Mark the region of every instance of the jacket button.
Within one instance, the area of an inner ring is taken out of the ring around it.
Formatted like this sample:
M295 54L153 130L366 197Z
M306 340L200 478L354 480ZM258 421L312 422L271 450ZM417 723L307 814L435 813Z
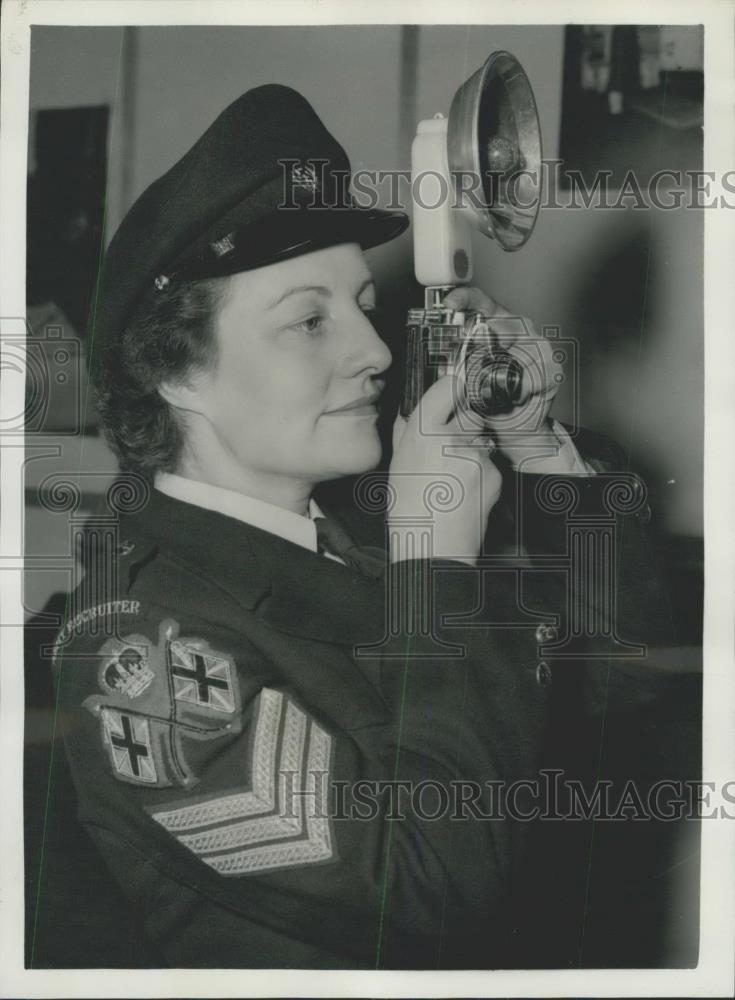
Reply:
M551 669L546 661L541 661L536 668L536 681L539 686L544 687L550 686L552 679L552 674Z
M536 627L535 638L537 643L540 644L550 642L556 639L558 634L557 629L553 626L545 623L541 623Z
M638 513L638 518L643 524L647 524L651 522L652 516L652 510L650 505L646 504Z

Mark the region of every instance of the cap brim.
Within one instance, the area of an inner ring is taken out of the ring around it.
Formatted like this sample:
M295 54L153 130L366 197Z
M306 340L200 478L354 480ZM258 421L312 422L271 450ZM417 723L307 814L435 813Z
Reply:
M224 276L264 266L341 243L356 242L365 250L387 242L403 233L409 224L408 216L402 212L355 207L348 208L280 210L227 234L226 240L220 240L205 253L181 262L170 272L188 280Z

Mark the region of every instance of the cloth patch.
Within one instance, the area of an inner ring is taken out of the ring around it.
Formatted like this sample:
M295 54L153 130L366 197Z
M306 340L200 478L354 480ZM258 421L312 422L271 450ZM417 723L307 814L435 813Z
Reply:
M184 642L175 639L168 646L170 672L173 682L174 696L177 700L190 703L200 708L231 715L235 710L235 699L233 691L230 661L227 657L216 654L208 649L206 645L198 641Z
M331 763L332 741L330 735L289 698L279 691L263 687L257 702L247 789L183 804L171 803L166 809L151 811L152 817L181 843L222 876L239 876L327 861L333 857L332 839L327 811L327 792Z
M242 729L240 694L234 662L228 654L213 649L203 639L179 637L179 624L171 618L159 624L158 642L153 644L141 633L110 639L101 647L98 657L97 682L98 691L83 700L84 707L100 719L102 743L107 750L113 774L120 780L135 784L168 787L175 785L191 787L200 780L191 762L193 743L236 736Z
M152 748L149 723L145 718L136 718L108 709L102 709L103 739L109 747L114 770L118 775L127 780L156 784L158 779Z
M141 605L139 601L131 600L119 600L99 605L82 610L63 626L56 639L52 648L52 664L56 663L60 649L71 640L75 633L81 634L89 623L99 618L115 616L122 614L131 615L140 613Z

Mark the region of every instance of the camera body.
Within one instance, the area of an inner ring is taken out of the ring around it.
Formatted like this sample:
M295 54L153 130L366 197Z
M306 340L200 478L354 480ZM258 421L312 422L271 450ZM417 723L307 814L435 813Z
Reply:
M457 375L461 407L481 419L510 411L519 399L522 389L522 367L515 357L498 346L491 328L481 313L451 309L441 304L443 297L451 290L451 286L431 286L426 289L424 307L409 309L407 327L408 339L406 373L401 402L401 415L410 415L425 392L438 379L448 374Z

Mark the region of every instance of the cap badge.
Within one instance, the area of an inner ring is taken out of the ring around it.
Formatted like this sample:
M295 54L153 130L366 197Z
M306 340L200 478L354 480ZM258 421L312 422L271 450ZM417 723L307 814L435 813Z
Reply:
M299 166L294 166L292 172L292 187L297 188L302 188L313 192L317 190L319 186L315 169L311 164Z
M233 240L234 233L230 233L215 241L210 246L217 257L221 258L234 251L235 247Z

